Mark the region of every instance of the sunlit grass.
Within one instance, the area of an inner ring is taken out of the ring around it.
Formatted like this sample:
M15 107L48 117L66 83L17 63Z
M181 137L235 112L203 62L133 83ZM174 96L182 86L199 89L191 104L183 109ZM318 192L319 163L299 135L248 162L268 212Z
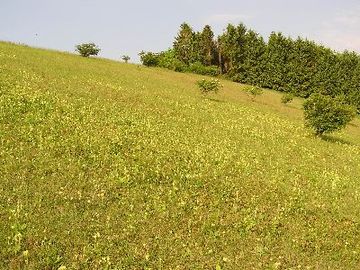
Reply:
M218 95L202 96L195 82L203 77L99 59L86 59L68 54L0 43L0 267L4 269L57 269L62 266L68 269L330 269L356 269L360 267L360 183L360 123L357 118L345 131L320 139L312 136L303 126L300 98L287 105L281 104L281 94L267 90L253 102L240 85L227 81L221 82L224 86Z

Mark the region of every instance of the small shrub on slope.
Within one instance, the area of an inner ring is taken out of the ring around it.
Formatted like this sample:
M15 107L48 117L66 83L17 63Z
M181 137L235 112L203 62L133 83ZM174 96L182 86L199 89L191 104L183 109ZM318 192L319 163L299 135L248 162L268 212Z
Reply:
M263 92L263 89L259 88L261 87L254 86L246 86L244 89L244 90L247 94L251 96L251 100L254 101L256 97L256 96L260 96Z
M295 96L291 93L287 93L283 95L281 99L281 103L286 104L287 104L293 101L294 97Z
M330 133L339 130L343 128L355 117L356 113L355 108L349 105L345 104L342 99L338 97L334 98L317 93L310 96L305 102L303 106L304 109L305 125L310 128L314 131L316 135L321 135L325 133Z
M211 92L213 92L217 93L220 89L222 86L219 80L217 79L211 79L209 80L203 79L199 81L197 81L197 85L198 85L202 94L207 94Z

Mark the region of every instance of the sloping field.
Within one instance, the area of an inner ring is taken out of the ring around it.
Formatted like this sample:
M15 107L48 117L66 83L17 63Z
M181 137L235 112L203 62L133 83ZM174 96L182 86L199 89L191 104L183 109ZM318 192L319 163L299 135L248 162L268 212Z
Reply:
M313 137L303 126L300 98L287 106L280 103L281 94L267 91L253 102L242 90L242 85L223 81L224 87L218 95L203 98L194 83L202 77L100 59L87 59L69 54L37 49L0 42L0 269L85 269L360 269L360 122L358 118L344 131L322 139Z

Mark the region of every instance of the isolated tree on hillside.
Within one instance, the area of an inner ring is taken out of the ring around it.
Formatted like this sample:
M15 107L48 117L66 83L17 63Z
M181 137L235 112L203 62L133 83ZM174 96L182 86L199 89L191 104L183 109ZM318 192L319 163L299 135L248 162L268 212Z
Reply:
M88 57L92 55L97 55L100 51L100 49L93 43L84 43L82 44L76 45L76 50L80 55L84 57Z
M160 54L156 53L142 51L139 53L140 59L143 65L150 67L158 66L159 62L159 55Z
M129 63L128 62L130 59L130 57L126 55L123 55L122 58L123 61L125 61L125 63Z
M338 97L335 98L317 93L310 96L304 103L303 107L304 109L305 125L313 130L316 135L321 135L342 129L355 117L356 111L354 107L346 104L342 98Z

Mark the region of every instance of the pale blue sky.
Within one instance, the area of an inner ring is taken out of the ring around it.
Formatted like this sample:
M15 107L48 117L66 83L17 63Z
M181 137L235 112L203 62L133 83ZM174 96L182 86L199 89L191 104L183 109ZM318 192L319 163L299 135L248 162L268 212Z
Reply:
M272 31L280 31L287 35L295 37L299 35L322 43L336 50L354 50L360 53L360 0L304 0L300 1L282 0L180 0L155 0L151 1L139 0L124 1L119 0L0 0L0 40L24 43L34 46L74 52L74 45L84 42L95 42L102 50L100 56L119 60L122 54L130 55L133 62L138 60L137 54L142 50L158 51L166 49L171 46L180 24L185 21L191 24L195 30L200 30L206 24L210 24L217 35L230 23L244 22L248 27L252 28L265 37Z

